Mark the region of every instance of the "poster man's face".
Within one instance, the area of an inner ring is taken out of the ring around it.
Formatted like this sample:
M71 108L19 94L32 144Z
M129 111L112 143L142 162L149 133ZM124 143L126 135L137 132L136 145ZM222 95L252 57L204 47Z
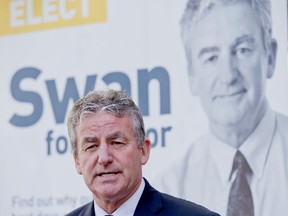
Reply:
M240 122L253 124L261 110L265 109L265 98L264 94L266 78L272 76L274 69L274 59L275 53L273 43L266 51L264 47L263 31L252 9L248 3L243 1L237 3L216 7L194 24L191 33L192 71L190 77L190 82L192 91L195 95L199 95L201 102L211 122L221 124L233 126Z

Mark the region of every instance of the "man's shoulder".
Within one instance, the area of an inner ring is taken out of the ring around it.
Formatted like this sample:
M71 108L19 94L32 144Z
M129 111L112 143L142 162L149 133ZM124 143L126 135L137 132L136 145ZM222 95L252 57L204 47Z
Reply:
M288 116L281 113L277 113L276 111L277 127L277 131L281 133L282 135L283 133L283 136L288 138L288 132L287 134L288 128Z
M220 216L216 213L211 211L203 206L197 204L190 201L173 196L169 195L170 194L161 193L163 202L163 206L170 206L168 207L176 211L177 211L177 215L185 216L186 215L209 216Z
M179 216L189 216L193 215L202 216L217 216L219 215L202 206L197 204L190 201L185 200L169 194L163 193L157 190L149 184L147 180L145 178L145 187L144 191L140 200L141 201L142 209L145 207L145 211L147 208L147 206L150 206L152 211L157 212L162 216L170 215Z
M154 181L154 185L156 185L156 188L175 196L188 198L183 194L186 194L186 188L189 183L189 189L200 186L197 183L203 181L203 172L205 172L206 158L209 157L208 152L209 154L208 147L208 134L205 134L199 137L198 137L192 142L191 142L183 156L173 161L170 166L160 171ZM191 172L187 172L187 170L195 170L191 176ZM175 185L172 188L171 185ZM173 172L170 171L173 170Z
M288 116L282 113L276 112L275 111L277 122L286 127L288 127Z
M92 212L94 212L93 202L91 202L86 204L82 206L80 206L80 207L65 215L66 216L88 216L92 215ZM91 214L88 214L89 213Z

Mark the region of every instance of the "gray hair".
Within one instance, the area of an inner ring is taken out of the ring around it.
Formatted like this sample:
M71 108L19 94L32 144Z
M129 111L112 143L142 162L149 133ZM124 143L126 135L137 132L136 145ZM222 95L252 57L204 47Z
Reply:
M69 113L67 123L68 133L72 149L74 155L77 155L77 139L76 128L81 122L84 116L88 114L96 113L101 111L105 111L118 117L122 117L127 114L131 117L132 123L133 121L134 130L137 140L137 144L139 148L141 147L145 138L145 131L143 118L137 106L133 101L127 94L122 91L118 91L109 89L111 90L96 91L92 91L82 98L76 102Z
M181 29L181 34L182 40L184 47L186 56L188 63L188 70L190 74L192 70L191 54L191 50L189 44L190 37L189 36L192 25L200 19L215 7L226 4L241 1L246 1L250 2L251 6L258 18L258 20L263 31L264 45L265 51L268 47L272 37L272 27L271 8L271 4L270 0L188 0L185 10L180 23Z

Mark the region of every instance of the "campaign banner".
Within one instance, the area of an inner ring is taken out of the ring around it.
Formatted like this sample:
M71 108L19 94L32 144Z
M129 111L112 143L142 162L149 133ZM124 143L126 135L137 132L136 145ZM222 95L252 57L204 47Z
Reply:
M132 97L139 107L144 117L146 134L151 140L152 148L149 162L143 167L145 176L152 184L157 182L162 171L168 170L177 160L182 158L192 141L208 130L208 122L199 99L191 94L185 54L180 35L180 20L186 5L186 0L169 1L161 0L138 1L128 0L117 1L99 0L0 0L0 92L2 104L0 115L1 132L0 171L0 215L10 216L61 216L92 200L91 192L87 189L82 177L76 172L66 127L67 114L74 102L93 89L99 90L109 88L125 90ZM267 81L267 98L271 107L288 116L287 30L287 6L284 0L273 0L272 5L273 35L278 44L276 65L273 77Z

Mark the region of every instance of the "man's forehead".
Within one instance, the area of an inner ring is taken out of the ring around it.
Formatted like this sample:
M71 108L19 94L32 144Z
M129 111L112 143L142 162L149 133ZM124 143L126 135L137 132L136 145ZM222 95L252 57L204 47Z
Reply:
M81 133L88 129L93 130L111 130L114 128L120 128L127 127L132 124L132 120L130 116L131 115L125 114L122 116L117 116L114 114L109 113L111 112L102 111L101 112L91 113L90 113L83 115L77 126L77 130Z
M86 142L90 142L93 141L91 142L99 141L101 138L102 135L106 140L112 140L120 138L126 138L126 137L125 133L120 130L116 130L114 131L109 131L108 133L102 134L92 133L94 134L89 134L89 133L85 135L82 137L82 141Z
M221 10L214 14L201 20L197 23L193 24L190 29L191 33L189 34L190 36L191 48L196 47L195 46L201 49L205 47L212 47L220 45L219 43L224 42L222 43L238 44L242 43L243 41L251 43L255 40L256 35L262 34L261 26L260 26L253 13L246 10L246 7L244 7L239 10L235 8L231 11L227 8L228 14L221 13L226 11ZM244 11L246 13L241 13Z
M221 8L226 6L235 4L240 3L247 3L252 9L253 7L253 2L255 2L255 0L198 0L199 4L197 7L195 4L195 8L197 8L194 13L194 19L190 21L192 21L192 25L197 23L200 21L213 11L218 8Z

